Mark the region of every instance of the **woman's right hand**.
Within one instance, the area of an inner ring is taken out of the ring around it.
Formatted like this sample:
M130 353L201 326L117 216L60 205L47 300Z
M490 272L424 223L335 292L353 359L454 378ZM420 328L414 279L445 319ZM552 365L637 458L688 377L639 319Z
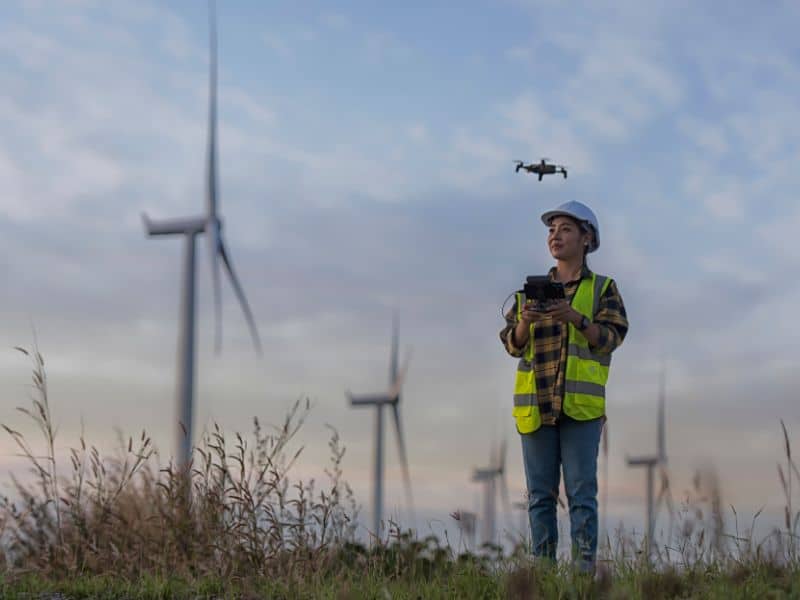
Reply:
M512 339L515 346L519 348L525 348L529 342L530 336L530 324L550 317L546 314L533 309L535 305L526 303L522 308L520 318L514 330Z
M534 307L535 305L531 303L526 303L523 307L520 319L524 323L528 325L550 317L546 313L539 311L535 310Z

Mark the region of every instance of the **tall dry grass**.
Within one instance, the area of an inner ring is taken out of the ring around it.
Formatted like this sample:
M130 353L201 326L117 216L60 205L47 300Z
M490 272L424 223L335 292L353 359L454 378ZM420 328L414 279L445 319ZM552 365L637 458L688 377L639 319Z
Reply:
M37 349L16 348L33 362L30 405L17 409L36 425L43 437L42 452L10 425L2 425L31 467L32 483L12 477L15 498L0 499L0 556L15 573L31 571L59 576L71 573L100 573L134 577L143 575L249 577L256 576L300 578L327 567L335 553L354 541L356 506L352 491L342 477L342 460L346 452L336 431L331 430L326 482L294 481L288 475L303 449L291 449L309 411L309 401L296 401L280 427L267 429L255 418L250 436L237 433L229 438L216 424L195 446L192 464L181 473L172 463L159 467L153 444L145 432L122 441L116 455L105 457L81 435L78 447L70 448L69 465L63 476L59 470L44 358Z
M625 530L620 524L613 536L607 535L601 542L599 550L600 562L618 570L643 569L689 569L710 567L726 569L761 566L777 566L790 569L800 569L800 511L794 508L792 487L793 477L800 479L800 472L793 458L789 434L784 422L780 420L785 462L777 464L778 478L784 495L783 526L774 528L765 535L756 537L756 523L764 510L764 505L755 513L749 523L740 523L739 515L734 505L725 503L722 485L715 469L710 466L701 467L694 472L690 488L684 491L680 502L675 503L672 497L673 486L668 472L664 469L660 474L660 485L666 511L659 520L667 526L656 532L652 541Z

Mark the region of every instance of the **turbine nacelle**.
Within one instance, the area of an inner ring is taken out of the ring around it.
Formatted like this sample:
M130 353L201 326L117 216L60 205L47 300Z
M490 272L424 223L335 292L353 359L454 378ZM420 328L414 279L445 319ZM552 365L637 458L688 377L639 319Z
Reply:
M631 458L626 456L626 462L628 466L654 466L660 463L660 459L656 456L638 457Z
M207 219L203 217L193 217L155 220L151 220L146 213L142 213L141 216L146 233L150 236L189 234L199 234L206 230Z
M502 473L496 469L474 469L471 481L476 482L480 482L492 480Z
M382 396L378 395L374 396L366 395L354 395L348 391L345 394L349 401L350 405L355 406L393 405L397 404L399 401L399 396L392 397L388 396Z

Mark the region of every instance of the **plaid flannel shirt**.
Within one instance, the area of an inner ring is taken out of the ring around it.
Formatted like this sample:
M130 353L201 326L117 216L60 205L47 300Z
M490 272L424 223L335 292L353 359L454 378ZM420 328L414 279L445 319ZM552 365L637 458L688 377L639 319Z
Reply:
M506 325L500 332L500 338L507 352L514 357L522 357L533 342L534 346L533 366L536 380L537 402L543 425L555 425L561 412L564 390L566 365L568 353L568 327L551 319L546 319L537 323L532 336L524 347L517 347L513 334L517 323L517 302L505 316ZM628 330L628 323L624 304L615 282L611 280L606 290L600 298L598 311L591 321L600 328L599 345L591 347L595 353L610 354L623 342ZM592 272L584 265L580 278L565 284L566 301L571 302L582 279L592 276ZM548 274L551 279L555 278L556 270L554 266Z

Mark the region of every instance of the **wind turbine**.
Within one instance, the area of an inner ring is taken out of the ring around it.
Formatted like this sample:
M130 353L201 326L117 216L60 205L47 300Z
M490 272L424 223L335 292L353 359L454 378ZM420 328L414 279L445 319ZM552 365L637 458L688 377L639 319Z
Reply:
M174 235L184 235L184 250L177 360L176 395L178 420L177 424L175 458L177 467L182 470L190 463L192 450L192 421L195 375L196 325L195 269L196 265L195 238L205 232L211 266L214 295L216 324L215 333L215 347L217 354L221 347L221 303L219 265L220 258L241 305L257 351L261 354L261 344L252 313L232 264L229 251L222 236L222 221L219 215L217 144L217 49L215 8L213 0L209 0L210 57L209 66L209 104L205 178L205 199L206 211L204 215L184 218L177 218L153 221L143 212L142 217L146 232L150 237Z
M602 482L603 480L601 503L600 526L600 536L599 541L601 548L604 538L609 539L606 527L607 521L608 490L609 484L609 471L608 467L609 445L609 440L608 421L605 420L602 427L601 434L601 451L603 459L603 471Z
M389 387L386 392L368 395L354 395L347 391L346 395L351 406L374 406L376 416L375 431L373 523L375 537L380 538L380 529L382 521L383 499L383 470L384 466L383 443L384 432L383 409L387 406L391 407L398 445L398 449L402 467L407 503L413 519L413 502L405 442L402 430L399 411L402 387L407 372L410 359L410 352L407 356L402 371L398 373L398 326L396 315L393 319L390 359L390 370Z
M506 443L505 439L500 446L497 453L490 452L490 466L483 468L477 468L473 470L472 481L482 483L484 487L483 513L481 527L483 544L495 543L495 530L496 508L495 504L497 492L497 479L501 480L499 486L505 508L509 511L510 503L509 494L505 476Z
M664 498L671 505L671 499L669 495L669 482L666 470L667 460L665 441L665 379L663 368L659 380L659 393L657 419L657 453L653 455L627 458L627 464L631 467L645 467L647 471L647 536L646 540L648 557L654 534L656 511ZM657 467L659 469L661 481L661 489L655 505L653 500L654 492L654 471Z
M514 501L511 506L517 513L519 516L518 533L520 541L529 540L530 536L530 528L529 501Z
M469 552L474 551L477 514L476 512L464 510L456 510L458 528L462 536L463 536L465 549Z

